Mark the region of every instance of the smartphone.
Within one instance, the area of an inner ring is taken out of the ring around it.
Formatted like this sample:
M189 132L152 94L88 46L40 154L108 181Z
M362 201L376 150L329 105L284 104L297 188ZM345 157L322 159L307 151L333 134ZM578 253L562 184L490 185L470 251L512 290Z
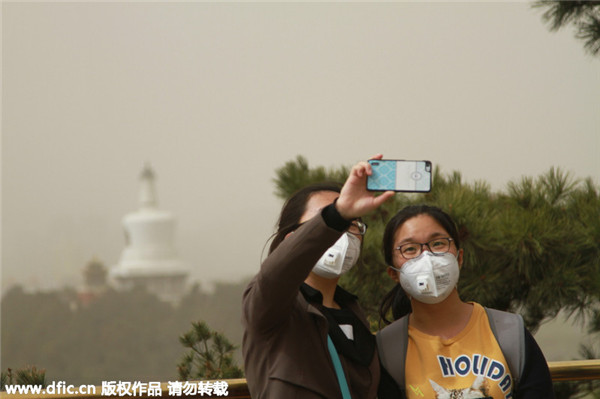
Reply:
M392 160L380 159L382 160L369 160L372 170L372 175L367 177L367 189L370 191L387 191L410 192L427 192L431 191L432 179L432 165L430 161Z

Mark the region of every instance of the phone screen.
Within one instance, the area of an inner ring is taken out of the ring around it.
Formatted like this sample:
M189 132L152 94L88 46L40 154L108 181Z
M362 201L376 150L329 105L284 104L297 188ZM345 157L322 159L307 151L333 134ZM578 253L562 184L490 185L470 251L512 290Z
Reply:
M427 192L431 191L432 165L430 161L392 160L368 160L371 165L373 174L367 178L367 189L371 191L387 191L410 192Z

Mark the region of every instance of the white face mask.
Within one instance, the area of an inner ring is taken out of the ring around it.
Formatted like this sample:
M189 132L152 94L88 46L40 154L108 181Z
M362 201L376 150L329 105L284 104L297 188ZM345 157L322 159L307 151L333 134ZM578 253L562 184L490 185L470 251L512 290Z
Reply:
M459 267L457 259L452 253L434 254L428 251L424 251L421 255L404 263L400 269L392 268L399 271L400 284L406 293L413 298L423 303L432 304L440 303L448 297L457 284L459 276Z
M359 238L349 233L344 233L332 247L328 248L312 269L314 273L322 277L331 279L339 277L350 270L357 262L360 254L360 247L361 243Z

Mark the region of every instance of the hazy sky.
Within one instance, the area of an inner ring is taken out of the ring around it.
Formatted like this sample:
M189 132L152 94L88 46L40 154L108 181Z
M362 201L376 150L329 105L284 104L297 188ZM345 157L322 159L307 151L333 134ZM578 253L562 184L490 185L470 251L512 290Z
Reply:
M138 208L138 177L146 161L155 168L160 207L178 216L177 244L181 257L194 269L194 279L235 281L257 272L263 245L271 233L282 203L273 195L274 170L301 153L314 166L350 165L381 151L387 158L428 159L445 171L460 170L467 181L483 179L500 191L508 181L541 174L554 165L600 183L600 59L587 55L570 29L551 34L541 20L541 12L524 3L225 3L2 3L2 287L21 282L38 288L80 284L82 267L95 256L109 266L116 264L124 245L121 217Z

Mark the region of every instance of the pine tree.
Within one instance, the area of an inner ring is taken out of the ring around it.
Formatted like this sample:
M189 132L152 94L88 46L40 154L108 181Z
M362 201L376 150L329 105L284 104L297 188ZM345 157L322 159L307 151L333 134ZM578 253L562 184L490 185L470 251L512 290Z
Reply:
M600 1L573 1L551 0L541 0L533 3L533 7L546 9L542 17L544 21L550 25L550 30L556 31L565 26L574 25L576 32L576 38L583 40L585 50L595 56L600 55Z
M46 371L42 369L40 370L33 366L26 366L28 367L20 368L13 372L9 367L6 372L0 372L0 391L4 391L6 386L14 384L25 386L25 385L47 387L46 376Z
M180 341L184 347L191 349L178 366L178 372L181 380L200 379L238 378L243 376L243 372L234 362L232 353L236 348L224 335L211 330L205 322L200 321L192 323L192 329L180 337Z

